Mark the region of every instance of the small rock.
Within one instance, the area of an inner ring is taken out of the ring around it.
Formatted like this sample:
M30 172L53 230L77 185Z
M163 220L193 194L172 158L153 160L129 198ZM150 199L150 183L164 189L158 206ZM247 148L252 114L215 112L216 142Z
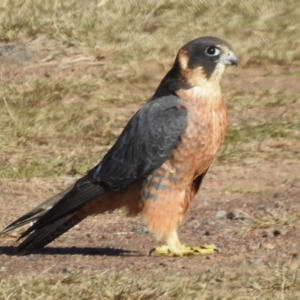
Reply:
M276 201L274 204L274 207L277 208L283 208L284 207L284 203L280 201Z
M278 192L275 192L273 195L273 198L278 198L282 195Z
M66 238L65 241L69 244L74 244L74 238Z
M265 249L267 249L271 250L275 248L275 245L270 243L264 243L263 245L262 243L262 247Z
M249 248L250 251L254 251L259 249L260 248L260 244L258 243L254 243L250 245Z
M216 215L217 218L221 218L226 216L226 211L225 210L221 210L217 212Z
M148 231L147 227L143 226L134 226L132 230L134 233L139 234L143 234L148 232Z
M248 165L256 165L258 161L258 158L254 157L252 158L248 158L244 159L244 163Z
M207 218L203 220L202 219L201 224L205 226L206 225L210 225L211 224L211 220L208 218Z
M295 188L293 187L297 188L300 188L300 184L298 183L294 182L291 184L291 187Z
M72 269L67 267L68 268L63 268L62 271L64 273L71 273L72 271Z
M259 205L258 210L264 211L268 211L268 207L266 206L260 206Z
M276 229L273 231L273 235L276 236L281 235L281 231L278 229Z
M267 233L266 231L262 233L262 237L268 237L268 231Z
M31 254L27 256L27 259L30 261L36 261L36 259L34 255L32 254Z
M253 265L257 265L261 263L262 261L262 259L260 258L252 258L254 259L250 259L248 262Z
M243 214L241 212L237 211L231 211L233 212L229 212L227 215L227 218L232 220L239 219L243 220L244 218Z

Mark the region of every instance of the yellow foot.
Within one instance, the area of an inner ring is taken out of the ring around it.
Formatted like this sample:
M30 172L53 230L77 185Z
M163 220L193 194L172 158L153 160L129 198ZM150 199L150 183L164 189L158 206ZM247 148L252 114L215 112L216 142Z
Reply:
M170 250L169 246L166 245L159 247L154 248L150 250L149 255L153 254L157 256L171 256L169 257L178 256L189 256L198 255L196 256L203 255L210 255L216 253L214 252L218 252L218 248L213 244L208 244L210 245L206 245L198 247L187 247L183 245L181 245L180 249L176 249L176 253Z

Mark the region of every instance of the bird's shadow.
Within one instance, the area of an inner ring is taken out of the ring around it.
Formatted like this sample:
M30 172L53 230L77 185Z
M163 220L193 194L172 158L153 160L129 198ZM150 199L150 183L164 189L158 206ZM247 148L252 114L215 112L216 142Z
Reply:
M113 248L82 247L81 247L48 247L32 251L30 254L53 255L73 255L94 256L143 256L142 252L135 251L125 250ZM11 246L0 246L0 255L2 254L10 256L15 256L19 255L17 252L17 247Z

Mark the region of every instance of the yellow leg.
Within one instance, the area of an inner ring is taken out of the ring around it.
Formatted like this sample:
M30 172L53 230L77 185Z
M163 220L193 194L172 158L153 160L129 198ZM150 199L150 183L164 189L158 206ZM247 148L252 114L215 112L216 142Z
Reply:
M178 236L176 231L173 231L167 240L167 245L166 245L152 249L149 254L169 256L182 256L203 255L208 255L213 254L218 251L217 247L214 244L201 246L193 247L188 247L180 243Z

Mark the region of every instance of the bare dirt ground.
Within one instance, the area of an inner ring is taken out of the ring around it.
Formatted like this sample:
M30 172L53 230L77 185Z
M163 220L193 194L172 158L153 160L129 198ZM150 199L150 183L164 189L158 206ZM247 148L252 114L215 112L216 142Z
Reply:
M192 205L179 231L182 242L192 246L213 243L219 247L219 253L208 257L190 257L176 258L148 256L149 250L159 244L143 224L141 217L128 218L119 211L87 219L46 247L27 256L15 256L16 236L0 235L0 279L25 276L44 277L75 272L126 273L151 274L163 276L168 274L185 275L196 275L208 272L233 272L238 268L257 268L271 264L283 264L288 262L292 266L300 266L300 226L299 140L281 139L268 139L259 142L253 141L244 145L243 155L219 159L214 165L205 179L201 190ZM54 46L40 39L25 46L19 44L13 49L2 47L0 59L2 77L22 81L33 76L63 78L71 75L74 80L88 73L97 72L106 61L95 61L89 57L82 58L76 53L65 55ZM54 178L12 179L0 179L0 228L1 229L31 208L65 187L74 177L59 176ZM230 72L223 81L224 90L230 92L234 81L234 89L242 93L271 87L276 79L277 88L287 88L292 93L299 93L299 81L290 77L289 73L299 73L300 69L287 69L271 66L261 68L239 69ZM104 113L112 113L111 108L125 122L142 103L130 103L126 105L108 104L102 108ZM231 123L238 124L242 118L265 115L262 110L254 106L246 111L230 109ZM164 72L160 67L145 66L154 80L158 83ZM280 114L284 111L292 112L296 107L291 102L290 106L276 108ZM58 52L54 59L47 54Z
M262 178L261 165L249 166L251 167L233 167L215 166L207 177L200 194L193 203L179 233L184 243L190 245L200 245L210 243L214 243L219 246L220 252L214 256L202 257L169 258L148 256L149 250L159 244L147 231L140 217L132 218L127 218L120 212L111 213L86 220L64 235L47 247L28 256L15 256L15 237L2 236L0 249L1 257L0 279L12 275L36 275L48 273L54 274L82 270L114 271L121 272L131 271L138 272L151 272L159 274L167 274L174 273L190 275L227 268L237 268L249 264L261 264L271 262L292 260L299 264L299 242L300 234L297 226L284 224L274 227L269 223L256 224L255 220L259 214L279 218L286 218L288 223L289 215L299 210L298 200L300 187L280 184L280 178L273 177L278 183L273 182L275 186L267 189L268 180ZM41 180L18 182L1 181L2 206L1 211L1 228L19 216L40 201L42 195L51 195L55 191L59 191L65 180L61 178L53 180ZM298 171L297 167L287 164L275 163L268 166L264 165L264 170L269 169L264 176L269 179L274 169L284 172ZM248 195L236 193L227 193L223 191L230 188L242 189L255 186L258 179L260 191ZM236 219L231 219L229 212L234 212Z
M268 262L292 260L299 263L299 243L300 233L295 225L287 229L285 223L278 227L253 224L254 229L249 226L255 216L274 215L280 218L286 215L287 219L290 212L299 211L298 197L300 187L280 184L281 178L273 176L274 187L264 191L264 187L270 183L267 179L263 180L259 166L252 167L226 168L222 166L215 166L207 177L200 194L194 202L179 232L183 242L189 245L200 245L208 243L214 243L219 246L220 252L214 256L206 257L171 258L155 257L148 257L149 250L159 243L146 231L141 218L128 218L119 212L104 215L88 219L52 243L48 247L28 256L15 256L14 250L15 244L15 237L1 236L0 256L1 260L0 278L12 275L69 272L81 270L115 271L120 272L130 271L141 272L197 274L222 268L236 268L248 264L260 264ZM1 228L32 207L41 200L41 195L50 195L61 188L63 179L26 182L1 182ZM251 183L257 189L261 188L260 192L247 194L231 193L222 192L228 187L233 187L232 181L236 189L247 189ZM290 165L283 165L280 163L269 166L271 175L274 169L280 169L282 173L291 171ZM227 214L234 211L237 219L230 219ZM259 185L254 181L259 179Z

